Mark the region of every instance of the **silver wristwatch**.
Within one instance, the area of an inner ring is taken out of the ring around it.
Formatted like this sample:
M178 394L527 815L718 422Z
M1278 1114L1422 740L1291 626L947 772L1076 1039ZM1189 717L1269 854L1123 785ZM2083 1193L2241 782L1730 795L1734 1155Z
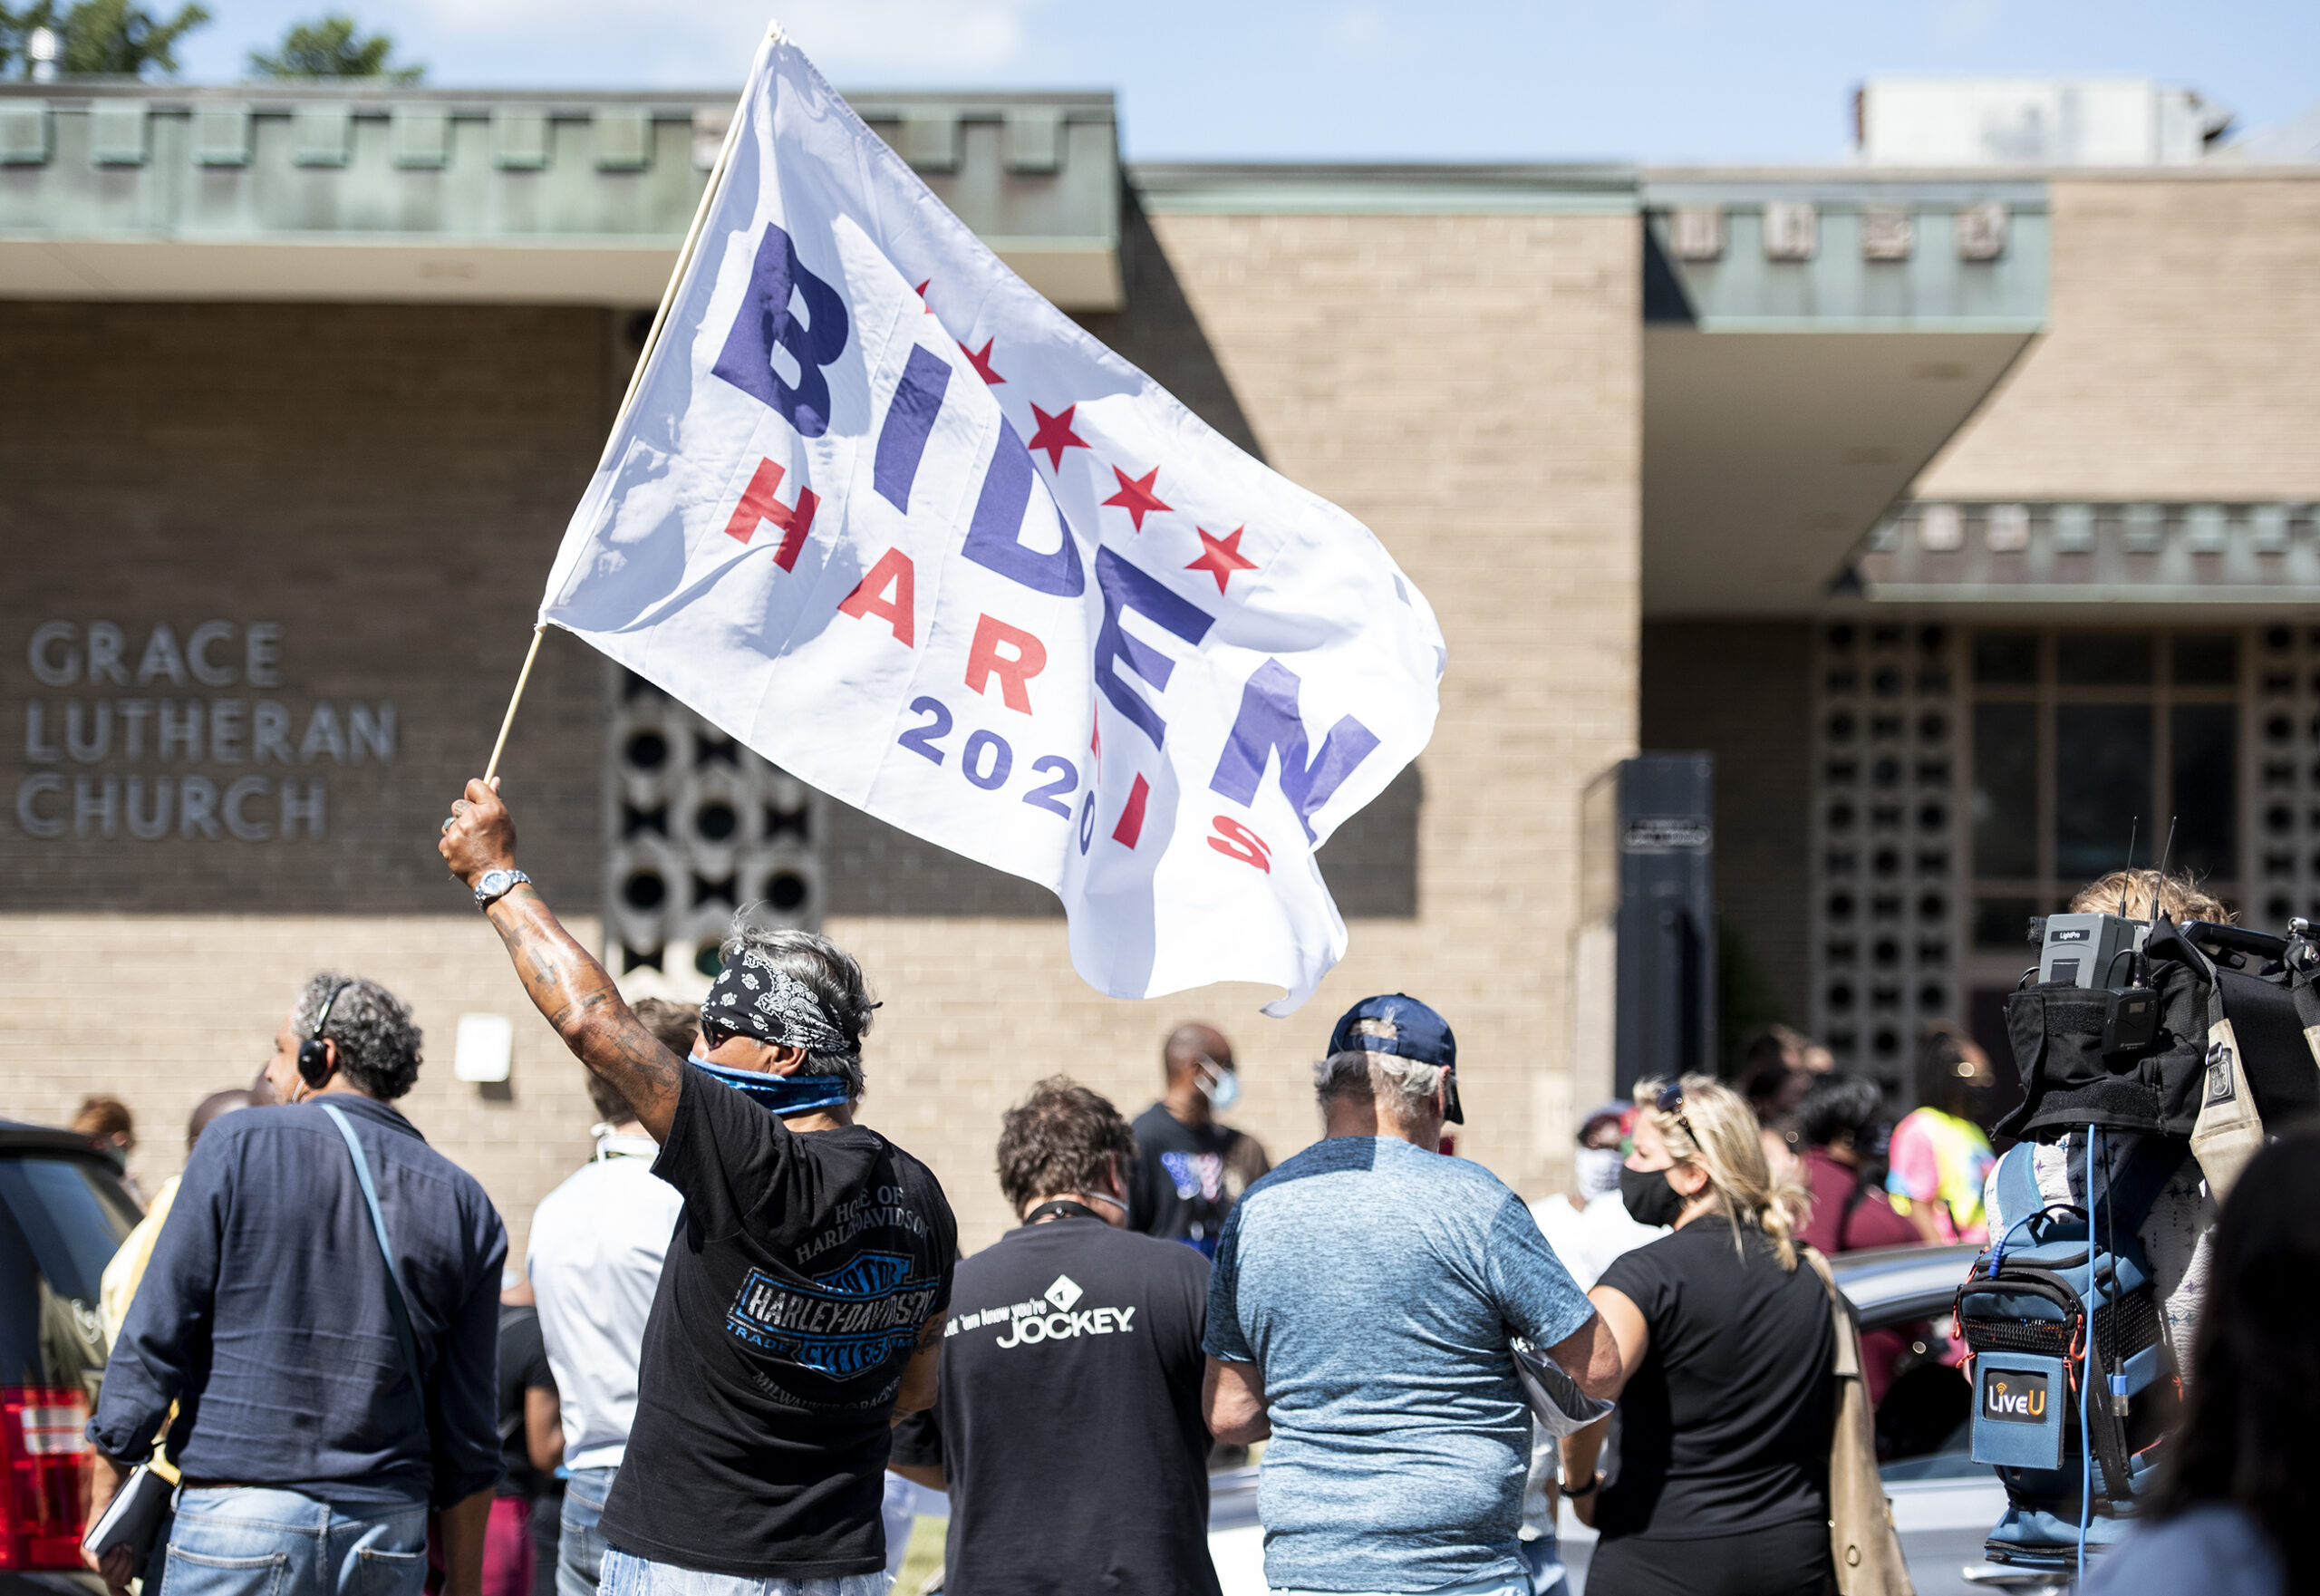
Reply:
M531 879L523 870L494 869L484 873L472 891L478 909L485 909L517 885L529 883Z

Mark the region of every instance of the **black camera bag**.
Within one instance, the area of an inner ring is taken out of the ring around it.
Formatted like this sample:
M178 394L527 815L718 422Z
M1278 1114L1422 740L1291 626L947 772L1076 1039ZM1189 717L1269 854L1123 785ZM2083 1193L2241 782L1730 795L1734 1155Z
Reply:
M2209 1028L2218 1017L2229 1018L2251 1091L2267 1125L2320 1111L2320 1070L2306 1038L2306 1009L2320 1025L2320 990L2291 967L2285 942L2255 932L2194 922L2179 928L2163 915L2145 943L2146 982L2160 994L2160 1020L2149 1047L2107 1057L2102 1050L2106 992L2064 982L2029 986L2008 996L2007 1033L2025 1091L2025 1101L1992 1127L1998 1136L2041 1141L2057 1141L2071 1130L2097 1126L2106 1130L2189 1138L2199 1112L2206 1079Z

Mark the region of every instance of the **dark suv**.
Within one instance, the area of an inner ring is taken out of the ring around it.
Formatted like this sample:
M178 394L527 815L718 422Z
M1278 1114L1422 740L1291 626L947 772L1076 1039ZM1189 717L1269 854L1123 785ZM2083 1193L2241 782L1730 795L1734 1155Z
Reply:
M94 1457L84 1430L106 1363L107 1343L100 1311L102 1272L140 1215L112 1158L68 1131L0 1121L0 1596L102 1591L102 1584L84 1572L78 1549Z

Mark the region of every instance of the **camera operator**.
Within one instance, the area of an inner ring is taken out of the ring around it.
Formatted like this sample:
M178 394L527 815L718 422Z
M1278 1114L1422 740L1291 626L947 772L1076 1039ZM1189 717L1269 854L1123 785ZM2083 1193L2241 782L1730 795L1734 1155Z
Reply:
M1095 1591L1215 1596L1219 1587L1206 1548L1208 1436L1200 1407L1209 1264L1192 1247L1125 1231L1127 1166L1136 1150L1128 1127L1108 1100L1059 1075L1041 1082L1005 1117L997 1151L1000 1184L1022 1226L957 1267L935 1408L898 1427L889 1465L904 1477L952 1494L943 1588L952 1596L1070 1595Z
M2320 1589L2320 1543L2311 1531L2320 1494L2311 1460L2311 1438L2320 1425L2320 1323L2314 1317L2311 1282L2320 1272L2320 1134L2308 1127L2285 1137L2256 1156L2235 1184L2221 1213L2209 1320L2199 1329L2182 1433L2149 1502L2150 1518L2099 1563L2088 1587L2092 1596L2159 1596L2197 1584L2218 1596L2282 1596Z
M2161 1332L2188 1386L2198 1320L2209 1271L2210 1237L2217 1212L2196 1158L2187 1157L2154 1201L2139 1233L2160 1306ZM2073 898L2069 912L2113 914L2138 920L2148 920L2156 909L2178 924L2192 921L2231 924L2230 910L2186 877L2147 870L2114 872L2091 883ZM2085 1132L2079 1129L2059 1143L2035 1145L2031 1155L2041 1202L2083 1207L2090 1197L2084 1185ZM1989 1234L2000 1235L2024 1216L1992 1205L1988 1216Z

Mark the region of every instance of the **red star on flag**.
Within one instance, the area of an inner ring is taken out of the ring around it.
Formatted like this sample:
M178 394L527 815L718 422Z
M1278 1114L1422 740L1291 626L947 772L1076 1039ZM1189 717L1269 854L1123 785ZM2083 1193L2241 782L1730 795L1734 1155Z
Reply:
M1106 505L1125 508L1132 517L1135 531L1140 534L1142 520L1146 513L1172 510L1172 507L1158 498L1154 489L1157 473L1156 467L1140 478L1132 479L1120 468L1113 466L1120 490L1102 502Z
M931 284L931 277L915 285L914 292L922 300L924 314L933 314L931 305L924 303L927 290Z
M1256 563L1240 555L1239 545L1245 527L1235 529L1220 540L1201 528L1195 528L1204 547L1203 556L1187 565L1186 570L1203 570L1213 576L1220 594L1224 593L1231 576L1237 571L1257 569Z
M971 349L963 341L960 341L960 347L987 385L1000 385L1006 380L995 372L991 363L995 338L990 338L980 351Z
M1037 422L1036 431L1027 446L1032 451L1047 450L1051 456L1051 469L1059 469L1062 454L1068 448L1089 448L1088 444L1071 430L1071 421L1077 408L1075 404L1068 406L1058 414L1049 415L1035 403L1030 406Z

